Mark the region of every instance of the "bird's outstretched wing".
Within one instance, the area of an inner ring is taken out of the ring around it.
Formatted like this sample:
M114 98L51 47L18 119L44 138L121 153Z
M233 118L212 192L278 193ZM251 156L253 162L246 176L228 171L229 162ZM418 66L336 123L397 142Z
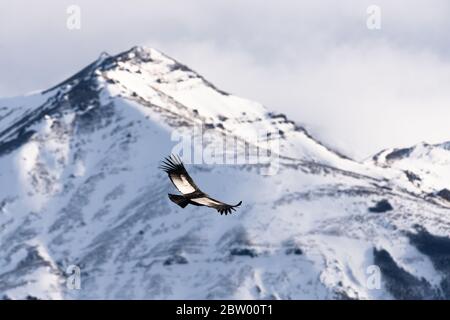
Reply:
M205 194L205 196L196 198L192 198L191 201L192 202L209 207L216 209L220 214L224 214L226 215L235 211L235 208L240 206L242 202L242 201L235 205L230 205L214 199Z
M198 191L200 191L192 179L187 172L181 160L178 156L172 155L170 157L166 157L162 164L160 168L166 172L174 185L178 190L180 192L184 195L192 193Z

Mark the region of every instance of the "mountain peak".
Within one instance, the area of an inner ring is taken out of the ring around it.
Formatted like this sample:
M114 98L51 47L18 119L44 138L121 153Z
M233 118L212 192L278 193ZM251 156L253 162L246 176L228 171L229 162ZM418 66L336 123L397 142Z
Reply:
M163 61L167 63L173 63L175 59L172 59L166 55L162 52L152 47L144 46L134 46L130 49L113 56L119 60L129 60L134 59L135 62L140 61L144 63L151 62Z
M386 149L376 154L373 158L374 161L379 164L387 164L407 159L417 159L431 156L433 152L450 151L450 141L435 144L431 144L424 141L410 147L400 148L392 148Z
M102 51L97 60L100 61L102 61L112 56L107 52L106 51Z
M371 160L377 165L385 168L389 168L400 174L396 177L401 181L406 182L405 187L413 191L425 192L429 194L435 193L446 188L450 188L448 181L450 181L450 172L448 169L450 165L450 142L431 144L424 141L413 146L405 148L392 148L384 150L374 156Z

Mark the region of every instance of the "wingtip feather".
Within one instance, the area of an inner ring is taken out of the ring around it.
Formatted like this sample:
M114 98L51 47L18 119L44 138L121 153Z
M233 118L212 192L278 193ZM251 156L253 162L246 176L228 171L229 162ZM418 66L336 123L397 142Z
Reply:
M165 157L161 162L162 164L158 167L167 173L172 170L176 170L178 166L180 166L184 167L182 163L181 158L177 155L172 154L170 155Z

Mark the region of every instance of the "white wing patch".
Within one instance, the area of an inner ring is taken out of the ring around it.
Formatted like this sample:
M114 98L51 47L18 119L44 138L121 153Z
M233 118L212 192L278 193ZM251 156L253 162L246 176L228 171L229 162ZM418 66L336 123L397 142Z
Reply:
M181 193L186 194L196 191L194 187L190 184L186 178L186 176L184 175L171 174L170 177L172 180L172 181L176 187Z
M197 198L191 199L191 201L199 204L207 206L218 205L222 205L222 203L215 201L212 199L205 197L200 197L202 198Z

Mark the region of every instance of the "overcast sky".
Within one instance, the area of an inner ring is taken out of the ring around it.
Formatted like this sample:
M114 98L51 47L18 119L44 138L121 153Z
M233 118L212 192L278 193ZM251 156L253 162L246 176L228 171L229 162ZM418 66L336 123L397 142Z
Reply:
M188 65L224 90L265 104L269 109L282 112L307 127L315 136L353 157L362 159L386 147L406 146L423 141L434 143L450 140L450 2L446 0L401 1L397 0L375 1L356 0L328 1L261 1L231 0L177 1L173 0L83 1L33 1L1 0L0 5L0 96L13 96L52 86L94 60L103 51L115 54L136 45L147 45L158 49ZM373 3L381 8L381 30L371 30L366 27L367 9ZM78 5L81 10L81 30L69 30L66 26L68 5Z

